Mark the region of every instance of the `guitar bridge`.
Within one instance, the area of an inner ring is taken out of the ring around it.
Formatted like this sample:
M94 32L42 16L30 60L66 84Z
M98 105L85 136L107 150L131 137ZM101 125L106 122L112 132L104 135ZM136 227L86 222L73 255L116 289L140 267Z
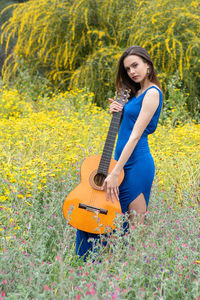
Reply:
M79 203L79 208L84 209L85 209L92 212L99 213L106 215L107 215L108 211L108 210L92 206L87 205L82 203Z

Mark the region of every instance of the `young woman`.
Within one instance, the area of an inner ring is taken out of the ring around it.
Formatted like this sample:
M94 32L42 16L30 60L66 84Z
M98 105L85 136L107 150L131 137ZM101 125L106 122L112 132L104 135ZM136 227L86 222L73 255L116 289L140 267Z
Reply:
M131 95L124 108L117 102L111 99L110 112L118 112L123 109L123 115L120 126L115 152L115 159L118 161L115 167L105 180L102 189L106 189L108 200L113 200L114 195L119 199L123 213L128 212L130 221L133 222L134 216L130 211L135 211L140 217L139 223L144 223L144 216L148 206L151 188L153 182L155 171L154 162L149 149L148 142L148 135L154 132L156 129L160 114L162 105L163 97L159 82L156 75L152 61L148 53L144 48L137 46L132 46L125 50L120 59L118 64L118 68L116 80L116 86L117 90L125 85L131 90ZM85 255L92 246L92 241L88 242L89 238L99 238L96 235L77 230L76 243L76 253L80 256ZM125 176L120 186L118 188L118 176L123 168Z

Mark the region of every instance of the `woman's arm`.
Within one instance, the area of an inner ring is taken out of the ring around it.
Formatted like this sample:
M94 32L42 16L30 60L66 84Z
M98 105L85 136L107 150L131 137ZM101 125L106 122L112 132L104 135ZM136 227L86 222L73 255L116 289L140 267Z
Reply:
M159 104L159 92L155 89L151 89L147 91L144 97L141 110L137 119L134 126L128 141L125 146L116 165L112 171L110 175L109 174L105 180L102 189L106 186L107 192L107 199L111 198L112 202L114 193L118 200L118 192L119 194L118 185L118 177L125 164L134 150L139 140L145 129L151 120Z

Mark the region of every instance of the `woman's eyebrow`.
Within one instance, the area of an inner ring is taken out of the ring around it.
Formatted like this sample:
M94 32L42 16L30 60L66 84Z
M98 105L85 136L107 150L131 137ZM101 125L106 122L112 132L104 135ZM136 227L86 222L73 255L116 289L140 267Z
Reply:
M125 66L125 69L128 69L129 67L135 65L133 64L137 64L137 62L134 62L129 65L131 66Z

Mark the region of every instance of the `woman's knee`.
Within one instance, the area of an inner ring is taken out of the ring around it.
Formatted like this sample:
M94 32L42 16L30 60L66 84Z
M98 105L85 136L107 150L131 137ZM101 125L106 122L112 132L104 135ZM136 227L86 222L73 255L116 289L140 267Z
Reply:
M129 219L131 223L136 221L136 223L140 224L144 224L145 219L145 215L147 207L144 195L141 193L138 197L131 202L128 208L129 218Z
M134 211L139 214L143 214L147 212L146 211L147 207L145 198L143 193L142 193L129 204L128 210L131 214L131 211Z

